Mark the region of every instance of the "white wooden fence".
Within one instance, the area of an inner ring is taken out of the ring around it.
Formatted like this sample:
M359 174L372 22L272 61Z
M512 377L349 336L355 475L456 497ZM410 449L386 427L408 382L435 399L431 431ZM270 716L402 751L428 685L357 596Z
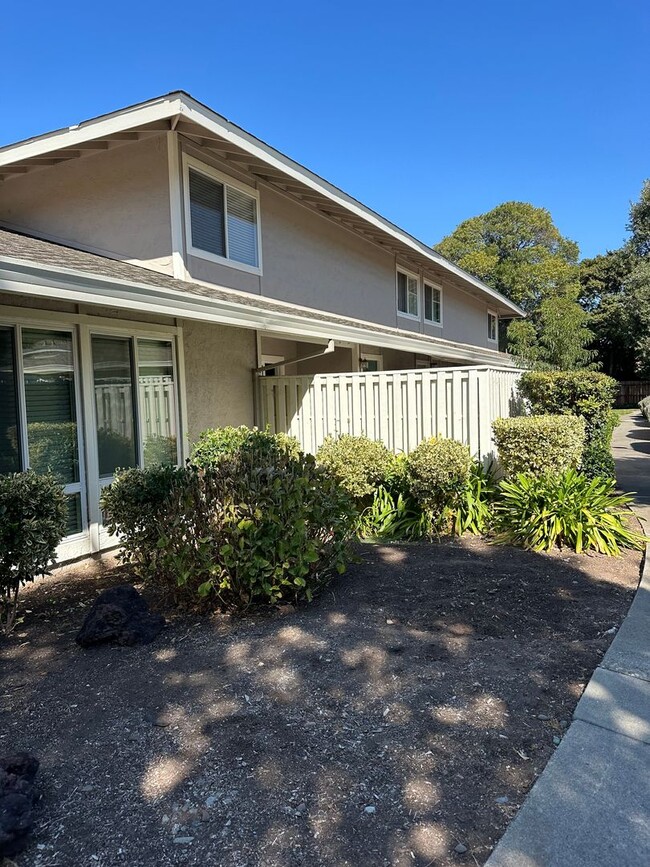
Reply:
M258 403L261 426L268 425L273 432L284 432L296 437L305 451L315 453L327 435L362 434L383 442L395 453L411 451L423 439L438 435L456 439L470 446L472 454L485 459L493 454L491 423L496 418L519 414L522 410L516 387L522 371L511 368L481 366L298 376L258 377Z

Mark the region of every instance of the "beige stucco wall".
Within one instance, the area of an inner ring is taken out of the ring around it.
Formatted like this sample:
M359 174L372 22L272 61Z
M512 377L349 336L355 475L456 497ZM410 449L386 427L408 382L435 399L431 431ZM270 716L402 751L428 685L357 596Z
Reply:
M171 231L166 137L164 133L151 138L101 151L7 180L0 187L0 222L85 248L107 253L124 260L171 272Z
M256 340L255 331L187 320L183 323L183 334L187 411L187 423L186 428L190 444L197 438L201 431L209 427L228 425L252 425L254 421L254 396L252 371L256 364Z
M224 161L201 153L197 148L187 148L189 153L238 181L247 183L259 191L262 247L262 272L259 276L194 256L186 257L186 265L192 278L350 317L493 349L487 340L487 304L447 283L441 270L434 266L430 272L420 272L421 279L443 285L443 327L430 326L423 321L423 298L420 299L420 319L416 321L398 315L396 308L396 269L398 261L394 255L292 199ZM400 263L412 272L412 266Z

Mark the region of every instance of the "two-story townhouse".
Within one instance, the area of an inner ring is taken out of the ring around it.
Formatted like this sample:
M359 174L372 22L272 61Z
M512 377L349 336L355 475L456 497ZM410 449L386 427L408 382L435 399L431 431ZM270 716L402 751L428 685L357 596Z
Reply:
M261 374L333 372L476 364L509 364L497 343L499 318L522 315L516 305L345 193L180 91L0 149L0 472L53 467L65 485L70 506L69 535L62 552L69 557L99 550L105 542L98 497L117 467L182 460L199 431L213 425L255 423L254 379Z

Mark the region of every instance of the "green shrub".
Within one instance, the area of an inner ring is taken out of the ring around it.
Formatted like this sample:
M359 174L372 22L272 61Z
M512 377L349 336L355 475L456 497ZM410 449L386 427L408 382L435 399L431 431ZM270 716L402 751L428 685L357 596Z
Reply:
M406 463L409 488L412 496L424 509L430 512L436 523L445 517L447 510L455 506L467 483L470 474L471 460L469 448L456 440L441 438L430 438L421 442L414 451L409 454Z
M585 433L585 421L581 418L569 415L541 415L496 419L493 424L494 439L498 450L501 466L505 475L510 476L523 472L529 472L536 475L552 472L562 472L567 469L577 467L582 457Z
M520 381L520 392L530 403L532 412L536 414L570 414L580 416L585 420L585 440L581 470L592 478L599 474L611 479L614 475L614 461L609 458L613 428L611 407L618 391L618 383L610 377L598 372L577 370L573 371L554 371L548 372L530 371L523 374Z
M476 461L472 463L467 481L460 494L454 511L453 528L456 535L463 535L466 531L476 535L487 533L491 526L494 503L498 494L498 486L494 478L492 465L485 467L482 462Z
M495 519L498 530L497 541L517 545L537 551L547 551L556 546L567 546L578 552L593 550L609 555L619 555L621 547L641 549L646 541L642 535L630 529L628 522L630 514L626 507L633 498L614 493L614 481L607 479L590 479L570 468L562 474L538 476L528 473L519 473L515 478L500 482L500 498L496 506Z
M383 443L369 439L365 436L356 436L345 434L337 438L327 437L316 454L318 463L329 469L359 505L363 505L372 497L376 488L395 476L398 468L395 456L389 451Z
M254 603L307 600L337 572L343 572L350 557L349 544L358 516L348 495L325 468L317 466L313 457L301 454L296 459L282 449L265 447L261 452L248 447L247 439L238 450L211 463L204 469L191 464L183 468L159 467L124 471L104 493L102 500L107 528L122 535L122 559L133 564L142 579L159 583L174 591L175 597L187 600L205 599L224 608L242 608Z
M41 575L48 574L53 562L57 546L65 535L67 518L66 499L62 489L54 476L50 474L38 475L33 470L0 477L0 624L5 632L10 632L15 620L19 587Z
M239 427L228 426L220 428L208 429L202 432L193 448L191 458L193 463L201 467L207 467L224 458L236 454L243 448L251 449L259 454L263 451L273 452L278 449L285 452L294 458L298 458L300 454L300 445L296 439L283 433L272 434L269 430L260 430L256 428L250 428L243 425Z
M373 501L360 516L357 528L357 533L361 539L376 540L414 540L430 534L431 530L429 517L411 497L402 493L395 493L381 485L374 492Z

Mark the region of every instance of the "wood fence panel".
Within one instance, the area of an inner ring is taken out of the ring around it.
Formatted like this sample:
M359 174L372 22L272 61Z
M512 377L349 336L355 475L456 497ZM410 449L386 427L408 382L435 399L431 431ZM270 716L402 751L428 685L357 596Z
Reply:
M473 454L482 458L492 457L494 450L491 433L491 423L496 417L520 414L521 404L516 387L521 373L514 368L470 367L272 377L259 377L257 381L260 392L261 426L268 425L273 432L283 431L297 438L306 452L315 453L327 435L337 436L343 433L360 434L382 441L394 452L410 452L424 438L434 435L452 437L469 445Z

